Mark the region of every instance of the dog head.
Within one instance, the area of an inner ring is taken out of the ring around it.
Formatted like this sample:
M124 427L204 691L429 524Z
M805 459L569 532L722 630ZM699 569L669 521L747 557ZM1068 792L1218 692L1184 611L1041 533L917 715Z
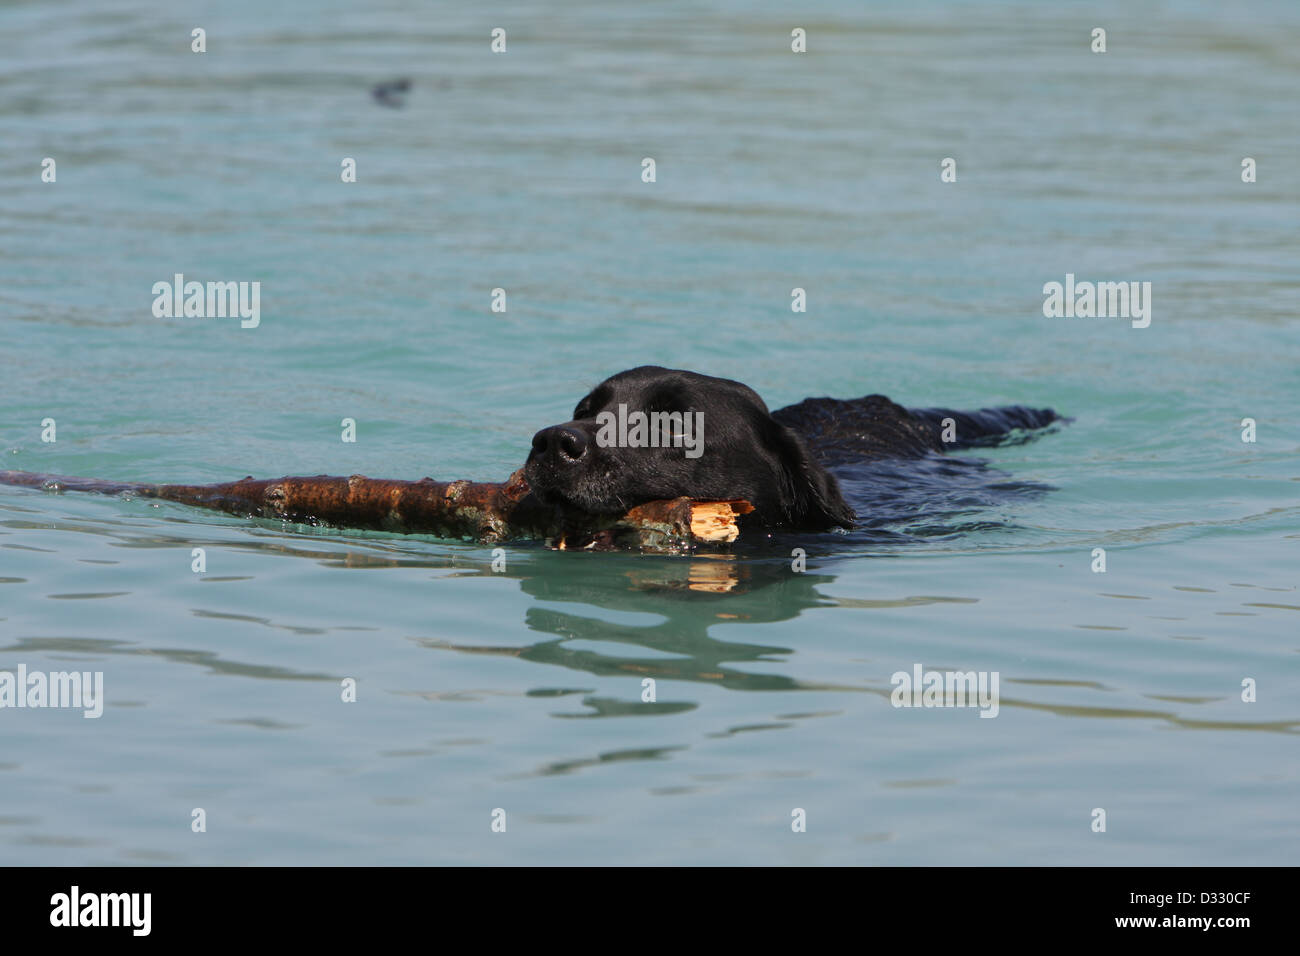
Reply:
M836 480L813 459L800 436L772 419L764 402L754 391L739 382L678 370L646 365L611 376L578 402L570 422L542 429L534 437L525 472L530 487L545 502L567 505L593 514L614 515L647 501L684 496L704 500L747 499L756 509L754 517L764 525L803 531L853 526L854 514L842 498Z

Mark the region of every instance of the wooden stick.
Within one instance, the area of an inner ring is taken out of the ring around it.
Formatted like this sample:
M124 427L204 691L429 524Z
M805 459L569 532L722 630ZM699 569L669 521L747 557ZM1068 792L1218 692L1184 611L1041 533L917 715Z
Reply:
M746 500L707 502L684 498L647 502L614 519L545 506L533 496L520 470L503 483L439 482L426 478L416 481L327 476L252 479L205 485L127 483L16 471L0 471L0 483L41 488L56 492L71 490L132 497L155 498L252 517L272 518L297 523L423 534L491 543L522 539L544 539L561 549L608 549L632 546L655 550L681 550L699 543L726 543L738 538L738 516L754 511Z

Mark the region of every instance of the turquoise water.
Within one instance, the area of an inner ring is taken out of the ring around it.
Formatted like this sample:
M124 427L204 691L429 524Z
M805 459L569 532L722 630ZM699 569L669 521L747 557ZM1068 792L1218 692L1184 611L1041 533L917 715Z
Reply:
M1051 405L1076 419L1054 435L981 455L1014 478L1053 486L1043 497L975 507L918 541L827 535L810 541L803 575L780 542L691 557L559 553L512 545L498 574L491 549L457 542L279 526L151 503L0 487L0 669L103 671L107 705L98 721L69 710L0 710L0 861L8 863L613 863L1160 864L1294 863L1297 842L1300 580L1297 273L1300 7L1290 3L1010 4L592 4L427 8L425 4L70 3L0 5L1 468L153 482L320 473L500 480L521 464L536 428L566 419L583 391L613 371L649 362L742 379L776 407L812 395L886 394L907 405ZM917 665L1001 674L1000 715L890 706L891 674ZM180 272L193 279L261 281L261 321L154 318L151 286ZM1153 283L1152 321L1044 318L1042 286L1065 278ZM367 90L399 75L414 81L403 109L379 106ZM788 51L792 27L808 29L808 54ZM1108 29L1108 53L1088 50L1093 26ZM192 27L208 30L208 53L189 52ZM487 48L495 26L509 32L504 56ZM942 158L957 159L958 182L940 183ZM357 183L340 182L342 157L357 159ZM790 312L793 287L807 289L808 313ZM1241 182L1242 157L1257 160L1258 182ZM489 310L495 287L507 289L508 312ZM40 182L45 156L57 160L57 182ZM640 181L645 156L657 159L657 182ZM191 571L192 548L206 548L207 572ZM351 417L359 440L340 442L340 420Z

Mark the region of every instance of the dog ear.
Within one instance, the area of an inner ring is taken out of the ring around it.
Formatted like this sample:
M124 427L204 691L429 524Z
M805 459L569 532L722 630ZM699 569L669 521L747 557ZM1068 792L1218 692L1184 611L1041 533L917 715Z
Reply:
M784 511L783 522L801 530L827 530L833 527L853 528L857 515L843 499L837 480L813 458L802 438L792 430L778 423L768 415L763 415L766 421L765 440L768 447L776 456L781 477L780 501Z

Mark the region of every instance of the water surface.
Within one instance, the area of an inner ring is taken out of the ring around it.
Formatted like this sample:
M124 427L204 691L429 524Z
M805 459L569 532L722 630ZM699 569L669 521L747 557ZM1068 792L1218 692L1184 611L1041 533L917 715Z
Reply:
M155 503L0 488L0 669L102 670L108 703L99 721L61 710L0 710L0 860L13 863L377 863L1286 864L1296 859L1299 590L1297 261L1300 8L1288 3L1040 4L816 4L794 11L747 3L457 7L416 4L68 3L0 6L1 467L143 481L214 481L297 472L500 480L521 463L536 428L565 419L586 388L618 369L650 362L743 379L776 407L812 395L884 393L909 406L1052 405L1076 420L1036 442L980 452L1012 481L1051 485L1050 494L897 515L874 534L806 539L807 572L792 572L789 542L754 542L714 556L594 555L512 545L498 574L490 547L254 522ZM262 321L154 319L151 286L174 275L262 282ZM890 675L914 666L1001 673L1001 713L891 707ZM1153 282L1153 322L1043 318L1043 283L1078 278ZM369 87L401 75L413 80L402 109L377 105ZM788 52L792 27L808 29L809 54ZM489 53L492 27L508 29L508 53ZM1095 25L1108 28L1108 53L1088 50ZM208 30L208 53L189 52L192 27ZM342 157L357 159L358 182L340 183ZM790 312L792 288L807 289L808 313ZM939 160L952 156L959 181L940 183ZM57 183L39 181L43 157L57 159ZM791 809L807 810L807 833L791 833ZM489 311L495 287L508 290L508 312ZM345 417L359 423L356 444L339 441ZM640 182L645 156L657 159L657 183ZM346 677L359 682L356 704L339 701ZM40 441L42 419L57 420L57 443ZM207 833L190 832L193 808L207 811ZM1257 160L1258 182L1240 181L1245 156ZM1107 810L1107 833L1091 832L1094 807ZM191 572L193 548L207 550L207 572Z

